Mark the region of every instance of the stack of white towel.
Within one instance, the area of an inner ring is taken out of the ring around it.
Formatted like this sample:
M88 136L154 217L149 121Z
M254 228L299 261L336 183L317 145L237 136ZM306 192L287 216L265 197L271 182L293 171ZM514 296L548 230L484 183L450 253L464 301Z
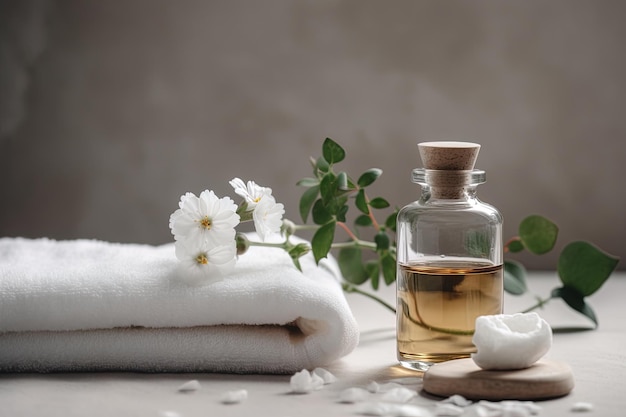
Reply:
M158 246L113 243L89 240L57 241L46 239L2 238L0 242L0 372L97 371L284 373L326 365L352 351L358 343L358 328L341 289L337 265L331 260L324 260L318 267L309 255L302 259L303 272L297 271L285 251L269 248L253 247L238 260L234 272L221 281L203 286L190 286L180 279L179 261L175 258L173 244Z

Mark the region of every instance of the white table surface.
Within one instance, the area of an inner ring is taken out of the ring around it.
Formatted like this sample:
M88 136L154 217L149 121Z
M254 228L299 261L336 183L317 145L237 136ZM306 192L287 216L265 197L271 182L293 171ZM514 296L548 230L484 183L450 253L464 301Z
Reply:
M371 381L382 383L400 378L409 383L406 387L417 388L416 379L422 374L402 369L397 364L395 354L395 317L377 304L357 294L348 294L348 299L361 329L361 342L354 352L326 367L337 377L338 381L310 394L296 395L290 393L289 375L160 374L116 373L49 374L0 374L0 416L14 417L25 416L67 417L76 416L164 416L166 411L175 412L182 417L221 416L324 417L357 415L358 405L337 402L339 392L348 387L364 387ZM570 395L561 398L538 402L542 409L539 415L553 417L578 415L601 416L623 416L626 411L626 302L626 273L614 274L599 291L588 299L599 319L600 325L597 330L577 332L559 332L555 334L553 346L547 357L568 363L574 372L576 386ZM572 311L559 300L553 300L540 314L555 327L591 327L587 319ZM556 273L533 273L528 282L532 293L544 297L559 283ZM505 313L518 312L534 303L533 294L520 297L505 295ZM244 403L229 405L220 404L220 397L225 391L246 388L249 396ZM436 401L441 400L421 392L410 403L433 408ZM177 392L179 385L193 379L200 381L201 389L190 393ZM571 412L572 405L578 402L591 402L595 408L586 414ZM393 286L378 292L383 298L393 303L395 298Z

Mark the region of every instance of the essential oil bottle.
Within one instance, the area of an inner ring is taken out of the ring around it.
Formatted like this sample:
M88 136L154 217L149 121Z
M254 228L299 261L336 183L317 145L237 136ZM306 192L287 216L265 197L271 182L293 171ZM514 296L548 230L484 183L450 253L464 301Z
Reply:
M473 168L481 145L467 142L426 142L417 144L424 167L413 170L413 181L421 186L420 199L402 208L397 217L397 354L402 367L424 371L434 363L470 356L475 349L471 341L477 316L502 313L503 285L503 262L502 217L494 207L480 201L477 197L476 187L486 181L486 172Z

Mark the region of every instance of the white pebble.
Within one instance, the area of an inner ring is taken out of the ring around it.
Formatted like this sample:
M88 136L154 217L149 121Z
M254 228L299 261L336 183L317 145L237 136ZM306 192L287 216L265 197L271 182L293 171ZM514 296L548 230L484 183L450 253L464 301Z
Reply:
M398 404L379 402L368 402L361 405L358 410L359 414L371 416L400 417L432 417L432 413L426 408L408 404Z
M324 385L330 384L335 382L338 380L337 379L332 373L327 370L323 368L318 367L313 370L313 373L317 375L322 378Z
M179 392L191 392L199 390L201 388L200 384L198 380L190 380L179 386L178 389Z
M512 413L516 412L516 410L523 410L524 415L536 415L541 411L541 407L535 403L531 401L507 400L496 402L481 400L478 404L490 410L495 410L502 413L506 414L507 412Z
M464 408L458 406L451 403L437 403L435 413L436 416L447 416L445 417L451 416L451 417L455 416L459 416L464 413Z
M396 387L391 389L384 393L381 399L384 401L399 402L407 402L416 396L416 391L400 386L402 387Z
M339 396L339 402L346 403L355 403L364 401L368 399L371 393L367 390L362 388L355 387L353 388L349 388L342 391Z
M444 404L449 403L460 407L464 407L468 406L472 404L472 401L469 400L460 395L455 394L439 402Z
M504 314L487 316L480 316L476 319L474 336L472 340L478 351L471 356L477 366L486 370L507 370L528 368L546 354L552 345L552 331L548 323L535 312L529 313L519 313L508 315Z
M239 389L241 390L228 391L221 395L220 401L224 404L236 404L240 403L244 401L248 398L248 392L244 389Z
M292 392L300 394L308 393L314 390L321 389L324 384L324 381L321 377L314 373L310 373L308 370L304 369L301 371L296 373L291 377L290 381L290 385Z
M592 411L593 409L593 404L588 402L576 402L578 403L574 403L571 409L571 411L578 412L585 412Z

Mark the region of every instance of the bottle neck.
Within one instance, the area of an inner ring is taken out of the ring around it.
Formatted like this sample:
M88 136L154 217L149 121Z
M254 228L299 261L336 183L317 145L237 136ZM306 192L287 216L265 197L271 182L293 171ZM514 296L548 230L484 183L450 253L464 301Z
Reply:
M434 199L439 200L450 200L455 201L472 200L476 198L476 187L486 181L486 175L484 171L480 170L431 170L418 168L413 171L413 182L420 184L422 187L422 199L430 200Z

